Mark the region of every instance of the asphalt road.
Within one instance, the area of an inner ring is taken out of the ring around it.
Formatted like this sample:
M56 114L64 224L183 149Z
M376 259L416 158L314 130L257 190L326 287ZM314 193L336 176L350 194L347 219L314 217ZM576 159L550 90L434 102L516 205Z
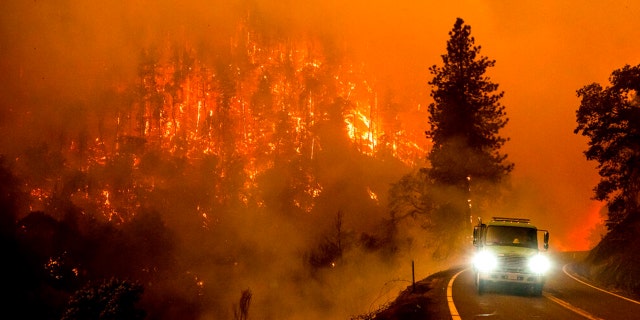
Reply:
M597 289L584 282L571 271L571 263L577 257L571 253L554 255L554 266L548 276L542 296L532 296L528 290L519 287L496 285L488 287L488 291L481 295L477 293L474 282L474 275L472 269L465 269L457 275L453 281L449 281L450 287L450 301L452 297L454 310L453 315L456 310L459 316L452 319L503 319L507 320L522 319L560 319L564 320L579 319L640 319L640 302L629 300Z

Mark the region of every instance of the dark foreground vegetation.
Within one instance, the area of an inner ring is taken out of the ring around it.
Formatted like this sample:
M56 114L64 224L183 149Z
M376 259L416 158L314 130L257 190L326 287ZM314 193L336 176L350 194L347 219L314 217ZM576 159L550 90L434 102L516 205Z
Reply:
M352 320L392 320L396 319L411 320L423 320L450 319L449 311L446 299L446 292L442 292L442 288L446 288L448 282L455 272L454 269L435 273L426 278L411 285L401 292L397 299L380 309L367 314L360 315L352 318Z
M640 219L634 216L627 219L607 234L598 245L589 252L583 263L581 263L577 269L581 275L593 281L603 287L616 291L620 291L635 297L640 297L640 258L640 242L637 241L637 237L640 232Z
M624 291L637 296L640 294L640 280L637 276L640 272L640 243L636 240L640 230L640 72L640 65L634 66L627 65L622 68L613 71L606 86L595 83L586 86L577 91L582 103L576 113L578 126L574 131L590 139L585 154L586 158L597 162L598 171L601 179L594 189L594 199L606 202L607 224L608 232L596 247L592 249L581 268L583 275L607 287Z

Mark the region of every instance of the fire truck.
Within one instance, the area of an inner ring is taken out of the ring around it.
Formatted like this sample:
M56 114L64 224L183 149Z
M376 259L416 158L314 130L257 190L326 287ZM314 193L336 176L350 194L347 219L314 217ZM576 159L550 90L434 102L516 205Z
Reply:
M529 286L533 295L541 295L545 280L545 276L552 264L545 253L549 246L549 231L537 229L528 219L517 218L493 217L491 221L485 224L478 218L478 225L474 227L473 236L473 245L477 248L472 263L476 278L477 293L482 294L486 289L488 284L499 283L509 283ZM539 232L543 241L543 250L539 249L538 238Z

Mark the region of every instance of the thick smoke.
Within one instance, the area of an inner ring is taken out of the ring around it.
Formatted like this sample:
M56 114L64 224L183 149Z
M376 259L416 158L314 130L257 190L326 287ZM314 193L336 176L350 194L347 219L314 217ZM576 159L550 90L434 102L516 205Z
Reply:
M356 128L360 120L355 113L343 120L344 108L355 108L346 101L327 102L328 112L311 121L300 118L318 140L301 145L300 153L308 156L308 164L284 154L266 172L257 157L255 165L237 156L239 122L233 111L215 111L215 117L198 111L196 124L189 133L187 119L175 120L177 114L192 106L166 101L188 101L186 86L200 77L216 78L201 90L220 96L202 101L202 108L213 102L222 110L244 98L255 106L271 99L268 94L248 96L252 89L241 90L243 71L242 53L255 35L267 43L283 43L283 55L294 53L291 43L301 42L309 61L300 72L296 57L285 59L293 64L293 73L303 75L301 99L322 99L322 91L338 91L324 73L340 72L331 68L353 66L341 64L349 52L348 41L329 30L316 30L303 18L282 9L258 3L212 4L215 9L191 4L177 7L150 3L99 7L65 4L32 3L27 5L7 3L8 12L30 11L21 19L5 19L8 49L3 67L9 88L5 100L2 152L10 155L12 168L24 181L31 198L30 211L44 211L19 222L26 231L45 219L55 235L68 226L67 238L85 238L86 246L61 242L69 250L59 255L54 247L40 253L59 265L74 265L66 257L87 261L73 273L100 270L147 281L142 302L152 317L174 315L231 318L240 292L252 292L251 314L276 319L345 317L379 308L409 282L411 260L418 260L418 278L436 270L426 257L425 243L416 231L414 243L394 243L386 211L386 189L410 168L392 156L380 154L382 161L352 150L345 122ZM165 85L162 68L179 67L171 76L182 88L161 97L165 113L155 114L158 86ZM203 122L210 130L202 136L216 152L196 155L184 144L194 143L190 134L203 128ZM260 185L260 193L241 192L248 182ZM283 121L280 135L294 135L290 122ZM274 137L275 152L296 150L290 146L281 146ZM376 83L348 89L368 93ZM329 71L315 65L316 50ZM252 110L256 124L266 114ZM381 106L395 98L380 96ZM315 176L308 176L308 166L314 166ZM11 32L23 29L20 40ZM242 169L254 166L257 175ZM263 76L278 78L274 71ZM418 160L421 154L408 155Z

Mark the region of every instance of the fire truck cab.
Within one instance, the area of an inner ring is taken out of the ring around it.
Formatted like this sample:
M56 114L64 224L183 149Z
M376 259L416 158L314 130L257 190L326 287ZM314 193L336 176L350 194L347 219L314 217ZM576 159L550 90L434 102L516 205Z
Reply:
M489 283L510 283L526 285L531 288L533 295L541 295L545 280L545 275L551 267L550 259L542 252L548 250L549 232L545 230L540 230L530 223L530 219L516 218L493 217L491 221L485 224L479 218L478 225L474 227L473 236L473 245L477 248L473 261L473 268L476 278L477 293L482 294ZM538 233L542 233L543 244L544 250L540 250L538 246Z

